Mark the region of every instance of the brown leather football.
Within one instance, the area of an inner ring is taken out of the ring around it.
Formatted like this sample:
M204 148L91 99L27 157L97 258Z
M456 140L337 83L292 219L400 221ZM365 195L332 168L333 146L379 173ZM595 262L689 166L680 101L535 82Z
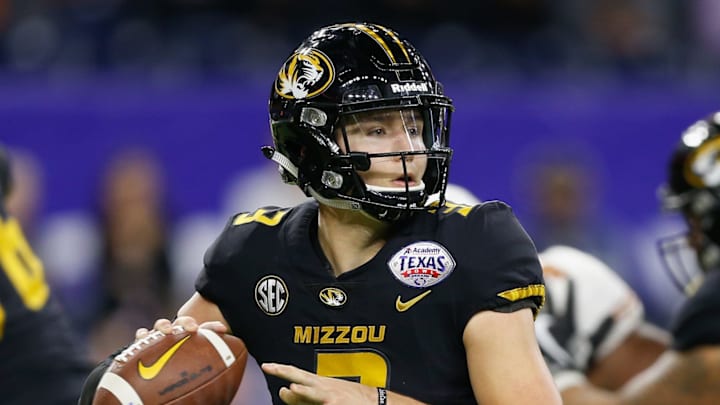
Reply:
M200 329L192 334L180 328L176 328L172 334L166 335L159 331L152 332L146 337L137 341L115 357L113 362L101 379L94 398L93 405L119 404L128 405L172 404L177 405L201 404L208 405L230 404L237 390L243 377L247 356L247 352L244 342L235 336L224 334L218 334L208 329Z

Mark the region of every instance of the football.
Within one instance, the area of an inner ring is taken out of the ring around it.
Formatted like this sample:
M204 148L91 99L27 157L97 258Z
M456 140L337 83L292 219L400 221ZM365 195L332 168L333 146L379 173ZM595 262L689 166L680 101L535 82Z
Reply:
M229 404L233 398L243 377L247 356L247 352L244 342L235 336L216 333L211 330L202 328L196 332L190 333L177 326L172 334L166 335L158 331L151 332L147 337L138 340L114 358L113 362L101 378L92 405L122 404L127 405L171 404L176 405L201 404L209 405Z

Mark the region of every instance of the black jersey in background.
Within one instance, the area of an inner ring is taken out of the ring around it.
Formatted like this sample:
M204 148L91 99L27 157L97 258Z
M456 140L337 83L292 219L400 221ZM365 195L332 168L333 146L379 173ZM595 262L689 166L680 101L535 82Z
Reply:
M80 343L74 335L56 302L45 279L43 265L29 246L17 221L6 214L0 203L0 403L9 405L44 404L76 404L82 384L90 369L84 357Z

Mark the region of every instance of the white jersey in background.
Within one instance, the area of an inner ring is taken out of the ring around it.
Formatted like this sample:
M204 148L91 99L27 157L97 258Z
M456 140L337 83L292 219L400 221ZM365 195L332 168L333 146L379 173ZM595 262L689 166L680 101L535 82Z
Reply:
M597 361L611 353L633 332L644 326L644 307L632 289L608 266L596 257L571 247L556 245L538 253L542 265L549 302L544 311L551 312L557 319L571 316L574 327L570 342L565 346L570 348L571 355L579 364L574 365L585 370L591 361Z

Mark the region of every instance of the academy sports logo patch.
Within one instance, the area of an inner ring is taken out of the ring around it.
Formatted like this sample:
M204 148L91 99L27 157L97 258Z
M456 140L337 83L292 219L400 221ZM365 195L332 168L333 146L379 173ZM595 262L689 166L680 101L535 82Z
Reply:
M283 312L287 304L289 296L286 284L284 282L280 277L273 275L264 276L256 285L255 290L255 299L257 304L262 311L268 315L275 316Z
M436 242L426 241L412 243L403 248L394 255L388 262L388 266L394 276L404 284L412 287L423 288L429 287L439 283L444 279L454 270L456 263L452 256L445 247Z
M275 92L282 97L288 99L303 99L315 97L323 92L331 85L335 78L335 73L333 65L328 56L319 50L312 48L304 48L294 53L284 64L279 72L274 84Z

